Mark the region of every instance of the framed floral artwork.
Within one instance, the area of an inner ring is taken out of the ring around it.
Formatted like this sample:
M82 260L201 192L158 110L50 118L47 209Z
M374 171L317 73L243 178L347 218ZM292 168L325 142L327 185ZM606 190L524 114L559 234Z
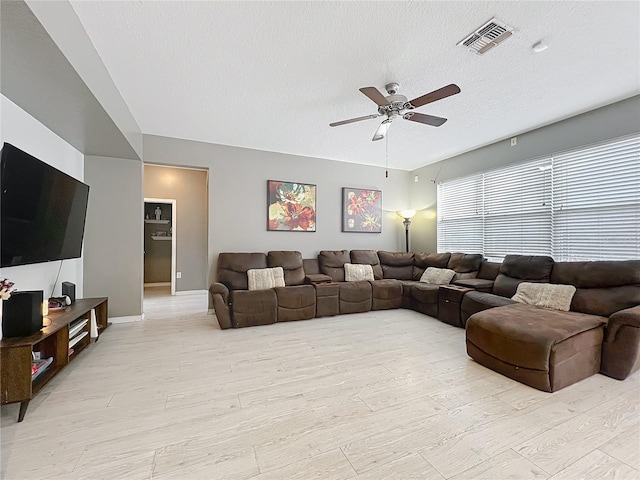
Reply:
M316 232L316 185L282 181L268 180L268 207L267 216L268 220L267 231L295 231Z
M362 189L343 187L342 212L342 232L381 233L382 229L382 194L381 190Z

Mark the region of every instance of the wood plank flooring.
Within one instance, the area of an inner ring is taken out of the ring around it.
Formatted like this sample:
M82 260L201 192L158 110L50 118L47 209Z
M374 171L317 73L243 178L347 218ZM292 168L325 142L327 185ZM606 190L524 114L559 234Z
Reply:
M2 406L0 477L7 480L142 479L308 480L465 479L640 479L640 374L621 382L599 374L551 395L518 383L478 365L465 354L464 331L410 310L381 311L220 332L214 317L206 314L206 295L167 297L155 294L145 300L146 321L112 326L32 400L24 422L16 424L18 405Z

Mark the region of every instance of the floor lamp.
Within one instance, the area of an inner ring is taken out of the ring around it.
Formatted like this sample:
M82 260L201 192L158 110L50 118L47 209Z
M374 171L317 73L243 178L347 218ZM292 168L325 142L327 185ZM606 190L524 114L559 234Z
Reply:
M409 252L409 230L411 222L411 218L415 216L416 212L415 210L402 210L396 212L398 216L404 219L403 224L405 227L405 240L406 252Z

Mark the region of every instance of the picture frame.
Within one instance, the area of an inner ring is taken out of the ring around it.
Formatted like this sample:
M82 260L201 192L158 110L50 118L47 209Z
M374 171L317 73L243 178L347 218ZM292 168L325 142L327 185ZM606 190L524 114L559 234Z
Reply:
M382 233L382 191L380 190L353 188L352 187L342 187L342 232L369 233Z
M296 182L267 180L267 231L285 231L316 232L316 185Z

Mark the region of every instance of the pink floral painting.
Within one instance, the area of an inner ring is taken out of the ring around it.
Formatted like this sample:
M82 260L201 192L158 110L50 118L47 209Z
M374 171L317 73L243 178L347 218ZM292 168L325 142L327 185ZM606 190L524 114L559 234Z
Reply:
M382 229L382 192L377 190L362 189L343 187L343 219L342 232L349 232L376 233L381 233Z
M316 232L316 185L280 181L268 180L268 231L297 231Z

